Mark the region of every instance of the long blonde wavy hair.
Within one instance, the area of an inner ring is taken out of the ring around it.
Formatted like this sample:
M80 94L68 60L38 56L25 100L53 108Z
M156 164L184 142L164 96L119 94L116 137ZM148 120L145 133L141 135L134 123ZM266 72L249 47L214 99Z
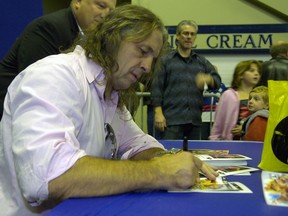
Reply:
M107 83L105 93L105 98L109 100L111 97L111 93L113 89L112 74L118 69L117 56L120 45L122 41L138 43L148 38L154 30L159 29L163 36L163 44L161 52L157 59L155 59L151 69L152 72L156 62L165 50L168 38L168 34L162 20L149 10L143 7L134 5L125 5L123 6L119 6L106 16L104 20L98 25L92 29L87 29L85 32L86 39L81 42L81 46L86 50L87 57L91 59L104 68ZM118 103L118 107L122 107L129 102L138 100L136 95L137 85L132 85L127 89L119 91L120 99ZM147 76L145 76L145 81L147 81Z

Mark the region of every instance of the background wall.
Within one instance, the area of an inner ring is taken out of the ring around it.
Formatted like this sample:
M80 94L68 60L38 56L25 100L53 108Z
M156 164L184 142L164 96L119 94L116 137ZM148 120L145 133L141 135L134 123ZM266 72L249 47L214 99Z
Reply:
M62 8L68 7L71 1L72 0L41 0L43 1L44 13L45 14L58 10ZM117 0L117 6L128 3L130 4L131 2L131 0Z
M176 26L182 19L191 19L196 21L200 25L228 25L251 24L287 24L287 20L285 20L288 13L288 2L284 0L264 0L260 1L250 0L249 1L243 0L194 0L177 0L179 1L171 0L131 0L132 4L136 4L148 8L160 16L166 26ZM246 53L237 54L233 53L224 54L206 53L208 54L203 54L211 63L217 66L220 74L225 85L229 86L231 81L232 75L234 68L239 61L250 59L255 59L264 61L269 59L270 57L269 53L254 54ZM274 10L267 10L259 5L251 4L251 2L254 2L266 4Z
M33 20L38 17L58 10L64 8L68 7L71 1L72 0L26 0L22 1L16 0L9 0L2 3L0 11L0 18L1 22L0 27L1 31L0 38L0 58L1 60L8 51L19 35L27 25ZM126 3L131 3L131 0L118 0L116 5L120 5Z
M148 8L160 16L166 25L177 25L180 20L185 19L194 19L199 25L226 24L266 24L285 23L285 21L275 15L273 15L265 10L250 3L253 2L262 2L283 13L288 14L288 2L285 0L263 0L259 1L251 0L246 1L244 0L195 0L177 0L179 1L171 0L131 0L132 4L140 5Z
M72 0L42 0L43 4L43 13L46 14L59 10L63 8L65 8L69 6L71 1Z
M15 0L10 0L8 1L2 1L0 12L0 18L1 22L0 27L1 31L0 38L0 60L3 57L14 42L16 38L22 31L25 26L30 22L37 17L42 15L43 13L42 1L36 0L27 0L23 1Z

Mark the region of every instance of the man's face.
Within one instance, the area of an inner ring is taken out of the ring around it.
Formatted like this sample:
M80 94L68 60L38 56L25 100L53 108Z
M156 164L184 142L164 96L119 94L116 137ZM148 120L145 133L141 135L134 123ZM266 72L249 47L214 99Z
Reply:
M197 34L196 30L193 26L187 25L183 25L181 28L181 32L175 36L178 41L178 47L182 49L192 49L192 47L196 39Z
M150 36L145 40L139 43L123 41L120 46L117 57L117 62L119 66L118 70L112 74L113 84L113 88L116 90L127 89L140 78L143 73L149 73L151 69L152 63L154 58L157 58L159 54L162 47L163 42L163 38L162 33L158 30L154 30Z
M77 0L75 4L75 9L74 13L76 17L78 23L82 29L86 29L87 28L91 25L97 25L104 17L108 15L108 13L116 7L116 0Z

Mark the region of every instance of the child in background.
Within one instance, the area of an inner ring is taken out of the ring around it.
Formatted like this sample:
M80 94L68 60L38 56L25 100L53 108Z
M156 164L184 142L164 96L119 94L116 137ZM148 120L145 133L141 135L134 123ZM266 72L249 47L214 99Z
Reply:
M267 123L267 118L268 120L269 113L268 108L269 110L268 88L264 86L259 86L255 88L250 92L250 94L248 104L248 110L253 113L246 119L243 125L242 130L244 137L243 135L243 140L250 141L264 141Z
M244 61L240 61L235 68L232 81L230 88L223 93L216 108L215 119L211 133L209 139L214 140L240 140L241 136L242 128L242 120L247 117L251 114L248 110L247 105L250 91L255 87L258 82L260 78L261 72L261 63L256 60L248 60Z

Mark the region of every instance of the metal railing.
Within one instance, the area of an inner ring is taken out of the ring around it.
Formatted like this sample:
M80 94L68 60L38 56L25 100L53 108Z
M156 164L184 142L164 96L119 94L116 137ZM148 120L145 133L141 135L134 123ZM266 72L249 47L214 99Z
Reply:
M139 97L140 97L139 101L141 113L141 120L140 127L143 131L144 125L144 117L143 113L144 109L143 106L144 108L143 101L144 97L150 97L151 93L149 92L138 92L135 94Z
M212 93L204 92L203 95L203 97L209 97L211 98L210 105L210 129L212 128L213 124L213 107L216 97L219 101L221 95L219 94L221 93Z

